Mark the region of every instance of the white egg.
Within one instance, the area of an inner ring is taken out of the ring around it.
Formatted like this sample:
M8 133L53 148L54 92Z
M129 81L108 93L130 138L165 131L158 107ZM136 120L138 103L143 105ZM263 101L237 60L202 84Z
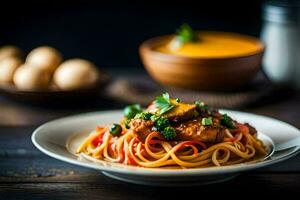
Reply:
M0 83L9 83L13 82L13 77L16 70L23 62L21 59L14 57L8 57L0 61Z
M61 64L57 69L54 74L54 76L53 80L57 87L63 90L73 90L77 89L88 88L94 85L97 81L99 76L99 72L94 64L86 60L82 59L70 59Z
M6 45L8 46L4 46L0 48L0 60L1 60L8 57L16 57L21 58L23 55L23 53L18 47L10 45Z
M43 70L42 69L30 66L27 64L20 66L16 71L13 79L14 83L18 89L26 91L39 91L46 90L49 88L50 80L51 79L50 74Z
M30 65L44 70L52 74L62 61L62 55L55 49L51 47L47 46L42 46L32 50L28 55L26 59L26 63Z

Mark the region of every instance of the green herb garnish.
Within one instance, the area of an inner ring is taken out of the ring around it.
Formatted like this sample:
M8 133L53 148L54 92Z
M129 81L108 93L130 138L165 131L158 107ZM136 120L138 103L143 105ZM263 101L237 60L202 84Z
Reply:
M187 24L185 23L183 24L182 24L176 32L176 39L180 41L180 42L184 44L185 43L193 41L197 40L196 39L195 31Z
M202 110L207 111L209 109L208 104L207 106L204 102L200 101L195 101L195 103L193 103L197 106L196 107Z
M165 92L166 93L164 93L160 96L156 97L155 101L154 102L155 105L160 109L159 113L160 115L165 113L169 111L170 110L176 106L172 104L170 100L169 94Z
M166 127L170 126L170 121L166 118L162 118L162 117L160 118L155 121L155 127L158 129L156 130L163 131Z
M174 42L172 44L171 48L173 49L177 49L184 45L185 43L192 42L196 41L197 39L195 32L189 25L185 23L186 24L182 24L176 32L176 34Z
M136 115L135 118L141 118L146 120L150 120L154 122L154 130L159 131L163 137L167 140L170 140L176 137L177 134L176 133L175 129L170 126L171 124L171 122L166 118L156 115L152 114L148 112L143 112Z
M146 111L136 114L134 118L138 118L146 120L150 120L153 114L150 113Z
M209 106L204 103L205 102L199 101L195 101L195 103L194 103L196 106L199 112L200 109L200 111L205 113L209 115L211 115L211 112Z
M209 126L213 124L213 122L211 118L202 118L201 124L205 126Z
M132 104L134 105L130 105L126 107L125 108L123 112L125 116L127 119L131 119L135 117L135 115L142 112L142 109L140 105L138 104Z
M234 127L235 129L235 124L233 120L231 119L232 118L227 115L227 114L225 114L221 116L223 116L222 120L221 118L221 124L226 127L229 128L233 129Z
M122 127L118 124L114 124L110 127L109 131L111 135L115 136L119 136L120 135L122 131Z
M177 135L176 130L173 128L169 126L169 127L164 128L163 132L162 130L162 135L166 140L170 140L174 139Z
M152 115L150 119L152 120L150 121L154 121L154 122L160 118L160 116L156 115Z

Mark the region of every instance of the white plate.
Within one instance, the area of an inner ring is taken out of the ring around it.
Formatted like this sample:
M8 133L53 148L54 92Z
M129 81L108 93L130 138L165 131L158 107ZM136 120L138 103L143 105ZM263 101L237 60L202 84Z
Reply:
M294 147L284 150L276 152L268 158L259 162L239 164L230 166L192 169L152 169L116 164L112 164L104 161L95 163L83 159L79 160L76 156L71 153L73 141L79 134L86 134L92 130L98 125L110 124L119 121L122 117L122 111L105 111L101 112L88 113L59 119L46 123L35 130L32 136L32 142L39 150L52 157L69 163L102 171L102 173L110 177L120 180L133 183L151 185L159 185L161 186L206 184L229 180L241 172L255 169L267 166L287 159L297 154L300 148L300 144ZM226 113L241 122L248 122L257 128L259 132L263 132L266 136L260 133L260 138L271 146L274 140L275 146L289 141L300 136L300 131L296 128L284 122L274 119L262 116L241 112L225 110L220 111Z

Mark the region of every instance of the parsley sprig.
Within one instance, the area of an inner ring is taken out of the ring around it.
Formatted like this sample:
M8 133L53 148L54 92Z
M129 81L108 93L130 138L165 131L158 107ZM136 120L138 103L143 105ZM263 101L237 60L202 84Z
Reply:
M175 50L183 46L185 43L192 42L196 41L197 39L195 32L188 24L184 23L185 24L182 24L176 32L176 35L172 43L171 44L171 48Z
M159 114L161 115L167 112L176 106L171 103L169 94L166 92L164 93L160 96L156 97L155 102L154 100L154 104L161 110L159 110Z
M195 103L194 103L196 106L198 111L202 113L204 113L209 115L213 114L211 112L211 110L208 105L207 106L204 102L200 101L195 101Z
M226 114L221 115L224 117L221 119L221 124L226 127L229 128L233 129L234 127L235 129L235 124L231 117L230 117Z
M196 39L195 31L187 24L185 23L180 26L180 27L176 32L176 37L177 37L176 39L180 41L180 42L184 44L185 43L195 41Z

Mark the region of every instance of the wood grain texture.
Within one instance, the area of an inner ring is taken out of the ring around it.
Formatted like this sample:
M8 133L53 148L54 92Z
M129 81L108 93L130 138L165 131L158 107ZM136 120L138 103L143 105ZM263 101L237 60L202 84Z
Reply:
M293 158L275 165L242 174L231 181L210 186L166 188L141 186L117 181L104 176L98 171L79 167L56 160L43 154L36 149L31 142L31 132L40 124L49 120L68 115L83 112L120 108L124 105L110 101L101 101L97 98L93 103L87 102L80 104L68 105L68 108L61 106L46 107L32 106L25 104L13 102L0 98L0 200L13 199L118 199L164 199L181 198L186 199L190 197L200 199L204 196L232 196L236 192L244 195L257 197L265 194L272 195L276 195L300 193L300 154ZM300 128L300 93L277 102L264 102L254 107L243 108L243 111L266 115L288 122Z
M200 196L205 197L211 196L215 197L240 194L247 194L248 197L253 196L261 196L268 193L269 197L273 195L281 194L287 192L291 194L299 193L300 175L295 175L277 174L276 177L269 174L265 175L245 174L227 182L214 185L204 186L190 187L186 185L179 187L166 188L136 185L120 182L103 177L95 183L50 183L46 182L34 183L0 183L0 193L2 193L2 199L9 199L13 198L20 199L24 199L24 197L28 199L110 199L114 200L121 199L140 199L149 200L166 198L171 199L194 197ZM234 190L235 194L227 194Z
M278 164L268 167L242 174L231 181L210 186L188 187L165 188L141 186L117 181L104 176L98 171L79 167L56 160L49 157L36 150L31 143L30 138L31 134L35 127L20 127L16 128L2 127L0 133L0 199L102 199L159 199L167 196L170 198L184 198L187 194L192 195L196 195L200 193L204 195L214 194L215 196L222 195L222 193L234 190L245 193L251 188L255 187L256 193L270 192L291 192L295 193L300 191L300 155ZM219 193L215 194L216 188L218 188Z

